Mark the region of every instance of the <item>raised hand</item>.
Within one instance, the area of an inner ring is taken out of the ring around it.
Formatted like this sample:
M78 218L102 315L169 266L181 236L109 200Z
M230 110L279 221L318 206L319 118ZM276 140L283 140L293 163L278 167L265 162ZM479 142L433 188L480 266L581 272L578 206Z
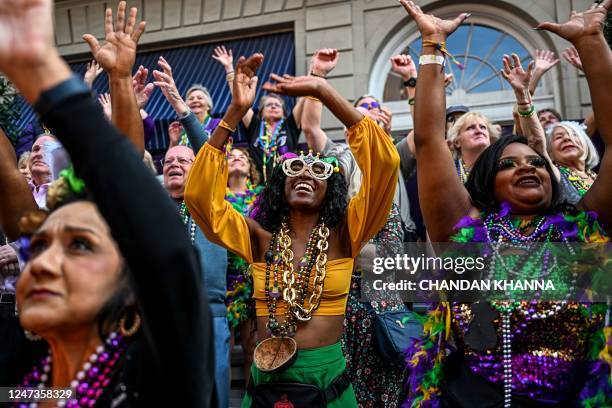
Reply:
M91 89L94 81L103 70L95 60L93 60L87 64L87 69L84 76L84 81Z
M212 58L221 63L227 73L233 71L233 57L231 48L229 51L223 46L217 46L213 52Z
M99 95L98 100L102 106L103 110L104 113L108 120L110 121L112 117L112 107L110 95L109 93L104 93Z
M390 109L385 106L384 106L380 109L380 113L378 116L378 120L385 131L390 134L391 133L392 121L392 113Z
M321 49L315 52L311 59L310 68L310 72L318 76L327 76L335 67L339 59L339 53L337 49L332 49L328 48L326 49Z
M454 78L454 74L450 73L452 74L445 74L444 79L444 86L445 88L449 86L452 82Z
M512 56L504 55L503 58L503 69L501 72L503 77L505 78L515 91L523 91L528 90L529 86L535 67L536 63L533 61L530 62L526 71L522 68L520 59L517 54L512 54Z
M147 83L148 73L148 69L141 65L136 72L133 77L133 87L136 98L137 104L139 109L143 109L146 105L151 95L154 90L154 83Z
M183 132L183 128L182 124L178 121L171 122L168 128L169 142L169 147L173 147L178 145L181 135Z
M453 33L464 20L471 15L467 13L462 13L452 20L442 20L430 14L425 14L418 5L411 1L405 0L400 0L400 2L408 13L415 21L423 39L432 41L441 42L445 41L448 36Z
M116 19L113 27L113 13L111 8L106 8L105 19L105 44L101 47L94 35L88 34L83 35L83 38L88 44L94 57L106 72L110 75L114 75L118 77L132 77L131 71L135 61L137 44L145 28L145 22L143 21L136 25L137 8L133 7L130 10L129 15L126 22L126 1L121 1L118 6Z
M269 92L278 93L291 96L311 96L319 98L321 90L326 83L324 79L312 76L303 76L295 77L288 75L279 76L275 74L271 74L270 77L274 82L266 82L263 86L264 89Z
M263 54L255 53L248 58L242 57L239 59L235 69L235 75L233 83L233 89L231 105L236 108L245 112L252 107L255 98L258 79L256 75L256 71L262 63L264 58Z
M572 65L581 71L583 71L582 62L578 53L578 52L575 47L568 47L562 53L563 58Z
M410 55L402 54L391 56L390 60L391 64L391 71L397 74L405 81L406 81L412 77L417 78L418 75L416 66Z
M604 26L608 12L612 6L612 0L606 0L600 4L595 4L589 9L583 12L578 12L572 11L569 20L562 24L547 22L541 23L536 27L539 29L550 31L571 42L574 43L588 37L602 35Z
M153 70L154 85L160 88L165 97L177 113L181 114L187 111L188 109L187 105L181 96L177 88L173 77L172 68L168 62L161 56L159 57L158 64L163 71Z
M560 61L555 56L554 52L545 50L536 50L535 66L535 70L541 74L543 74L549 70L556 65Z

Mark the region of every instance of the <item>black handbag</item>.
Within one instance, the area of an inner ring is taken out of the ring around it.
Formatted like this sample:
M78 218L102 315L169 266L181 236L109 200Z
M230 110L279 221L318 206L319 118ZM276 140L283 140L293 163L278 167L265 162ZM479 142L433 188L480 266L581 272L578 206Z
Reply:
M421 337L423 333L423 327L419 320L415 317L414 313L408 310L378 312L370 306L374 319L374 336L379 353L387 363L403 365L405 359L403 353L407 349L413 344L413 342Z
M339 397L350 385L350 381L345 371L333 381L327 389L323 390L317 386L309 384L290 382L272 382L255 385L252 376L248 386L247 393L252 397L251 408L322 408L326 407L328 403Z

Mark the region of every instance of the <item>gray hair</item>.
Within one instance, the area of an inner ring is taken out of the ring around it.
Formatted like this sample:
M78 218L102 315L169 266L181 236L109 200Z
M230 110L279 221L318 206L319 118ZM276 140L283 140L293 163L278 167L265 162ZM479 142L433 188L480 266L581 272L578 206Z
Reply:
M561 127L565 129L572 139L579 140L583 148L583 153L579 160L584 161L586 167L589 169L596 167L600 160L599 154L598 153L590 138L579 123L574 121L562 121L549 125L546 130L546 139L548 152L552 157L552 137L555 129Z
M192 92L196 91L200 91L204 93L206 102L209 107L209 110L212 111L213 107L213 101L211 96L207 88L200 84L194 84L186 91L185 95L185 99L187 99Z

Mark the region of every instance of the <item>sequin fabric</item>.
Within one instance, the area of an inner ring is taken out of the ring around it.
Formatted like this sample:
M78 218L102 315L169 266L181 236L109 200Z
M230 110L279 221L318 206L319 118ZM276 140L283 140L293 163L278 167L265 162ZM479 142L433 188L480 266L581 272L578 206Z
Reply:
M521 395L542 400L560 401L566 396L576 395L587 374L584 363L587 359L587 352L590 346L591 335L603 325L603 315L591 314L588 307L580 304L567 304L553 315L542 319L531 318L530 314L525 315L520 309L528 309L531 314L544 313L553 306L549 303L531 305L524 303L512 312L511 316L513 395ZM493 322L497 333L498 343L493 349L479 352L466 348L465 354L467 366L475 373L498 385L503 386L502 341L501 320L499 316ZM467 331L472 317L470 304L453 305L454 328L459 343Z
M344 323L345 329L342 342L348 373L354 389L359 407L366 407L370 408L387 407L391 408L400 406L404 396L403 384L405 379L405 371L403 365L392 365L384 361L379 354L374 339L374 321L375 317L372 308L379 311L394 311L401 310L401 303L385 300L374 300L368 305L360 301L362 297L361 278L361 269L357 266L353 272ZM370 241L384 251L400 253L402 242L401 223L397 206L393 204L386 226Z

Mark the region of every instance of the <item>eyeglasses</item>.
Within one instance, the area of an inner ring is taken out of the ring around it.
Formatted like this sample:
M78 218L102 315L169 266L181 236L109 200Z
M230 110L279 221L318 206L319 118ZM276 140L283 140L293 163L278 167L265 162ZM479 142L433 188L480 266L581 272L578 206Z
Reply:
M289 177L295 177L299 176L308 170L313 177L319 180L326 180L334 173L334 167L332 164L316 159L308 164L302 157L297 157L295 158L287 159L282 164L283 172Z
M189 165L193 163L193 160L180 157L169 157L164 159L163 160L162 158L160 162L163 167L165 167L169 166L176 161L178 161L179 165L184 166L185 166Z
M374 101L367 103L363 103L358 106L361 108L363 108L367 110L376 109L380 109L381 107L381 106L378 102Z

